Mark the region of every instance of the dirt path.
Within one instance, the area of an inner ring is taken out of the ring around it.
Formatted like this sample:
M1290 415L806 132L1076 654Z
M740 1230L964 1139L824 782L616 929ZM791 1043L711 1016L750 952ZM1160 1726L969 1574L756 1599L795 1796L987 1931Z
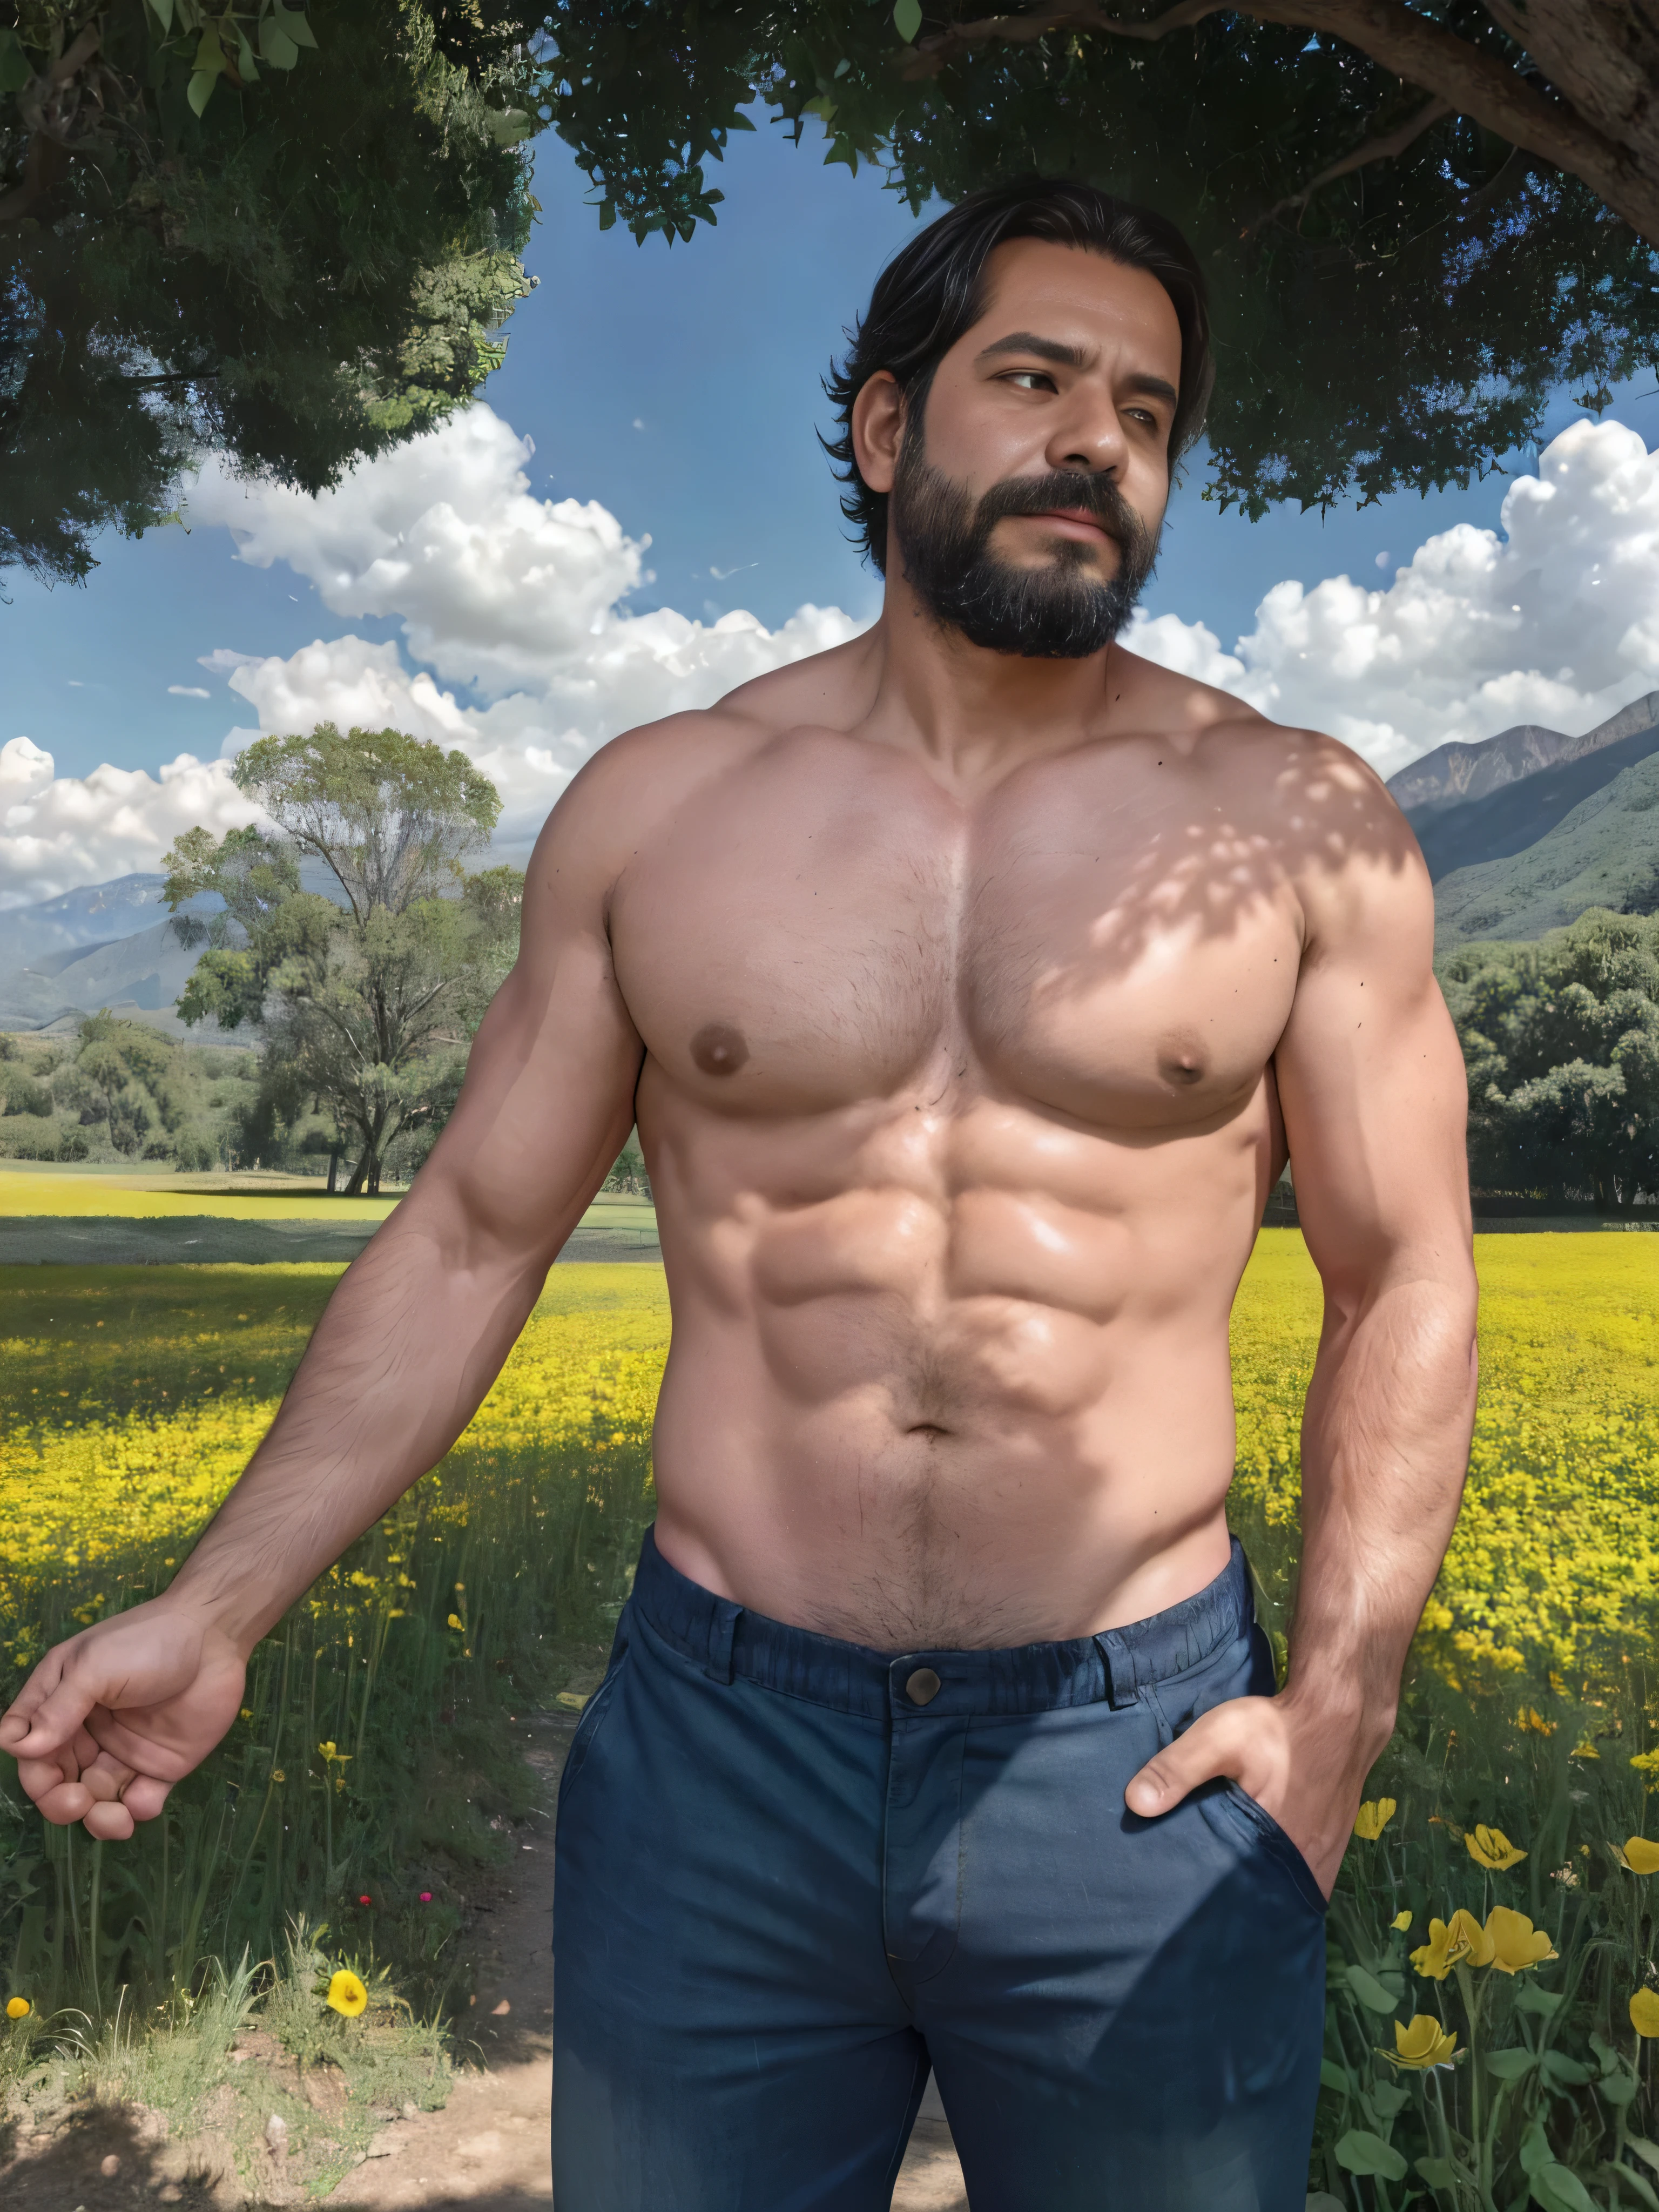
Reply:
M445 2108L393 2123L380 2131L366 2162L355 2169L326 2201L331 2206L363 2208L365 2212L444 2212L444 2208L466 2206L470 2212L522 2212L551 2204L550 2130L552 1978L550 1949L553 1866L551 1807L566 1749L575 1720L544 1716L528 1756L543 1781L545 1810L520 1833L517 1880L495 1911L489 1960L480 1982L475 2034L485 2069L460 2075ZM893 2212L969 2212L959 2166L936 2093L931 2085L893 2197ZM675 2212L665 2206L640 2212Z

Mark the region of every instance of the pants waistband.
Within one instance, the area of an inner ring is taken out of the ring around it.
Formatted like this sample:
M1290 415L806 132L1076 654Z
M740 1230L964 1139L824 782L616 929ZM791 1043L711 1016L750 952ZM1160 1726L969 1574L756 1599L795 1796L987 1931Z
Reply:
M1148 1619L1088 1638L998 1649L957 1650L921 1649L894 1656L780 1622L717 1596L681 1574L663 1558L647 1529L630 1604L659 1638L720 1683L741 1678L805 1701L870 1717L902 1717L1022 1714L1097 1703L1132 1705L1141 1689L1186 1672L1251 1629L1254 1615L1245 1554L1235 1538L1229 1565L1210 1586Z

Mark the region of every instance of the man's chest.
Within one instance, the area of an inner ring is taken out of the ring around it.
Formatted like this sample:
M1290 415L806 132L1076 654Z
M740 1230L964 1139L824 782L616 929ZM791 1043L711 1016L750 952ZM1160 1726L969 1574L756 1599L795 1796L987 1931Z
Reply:
M739 1115L828 1112L921 1085L1005 1096L1092 1126L1151 1127L1206 1120L1252 1091L1288 1018L1299 957L1297 907L1269 843L1158 780L1151 773L1029 776L967 810L916 776L750 778L697 799L646 846L618 890L611 928L620 987L649 1052L675 1083Z

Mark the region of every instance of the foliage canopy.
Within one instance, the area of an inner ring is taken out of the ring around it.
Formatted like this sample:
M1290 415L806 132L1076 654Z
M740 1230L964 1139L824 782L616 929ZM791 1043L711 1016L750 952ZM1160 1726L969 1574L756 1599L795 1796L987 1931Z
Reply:
M475 392L505 351L496 330L529 287L520 260L533 214L523 140L537 125L542 76L519 23L490 0L459 10L439 0L328 0L316 23L281 0L236 0L220 15L183 0L0 0L0 570L19 564L46 580L82 580L93 563L89 539L106 525L135 535L171 517L180 474L203 449L314 492L352 462L422 428Z
M1212 496L1258 514L1279 498L1312 505L1468 481L1538 433L1547 394L1565 382L1598 408L1613 384L1659 358L1659 42L1632 22L1616 70L1607 61L1607 9L1534 0L1525 13L1468 0L1294 0L1221 9L1197 0L1162 13L1083 4L970 18L940 0L811 0L787 10L756 0L568 0L547 18L560 51L553 117L600 195L600 221L689 240L721 198L708 171L756 102L798 134L815 117L828 129L830 162L880 161L913 209L1024 171L1077 174L1167 213L1187 230L1212 281L1220 375L1210 419Z

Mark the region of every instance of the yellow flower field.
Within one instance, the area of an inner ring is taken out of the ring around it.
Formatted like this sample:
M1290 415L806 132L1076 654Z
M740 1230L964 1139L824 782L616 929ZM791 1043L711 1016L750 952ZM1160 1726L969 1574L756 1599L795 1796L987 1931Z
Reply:
M1577 1668L1617 1658L1620 1642L1659 1595L1659 1238L1648 1234L1485 1235L1474 1240L1482 1292L1480 1407L1463 1513L1425 1619L1420 1647L1449 1678L1468 1668ZM1234 1315L1233 1339L1238 1427L1237 1498L1274 1527L1291 1528L1297 1512L1299 1413L1317 1342L1321 1304L1317 1278L1297 1231L1267 1231L1260 1238Z

